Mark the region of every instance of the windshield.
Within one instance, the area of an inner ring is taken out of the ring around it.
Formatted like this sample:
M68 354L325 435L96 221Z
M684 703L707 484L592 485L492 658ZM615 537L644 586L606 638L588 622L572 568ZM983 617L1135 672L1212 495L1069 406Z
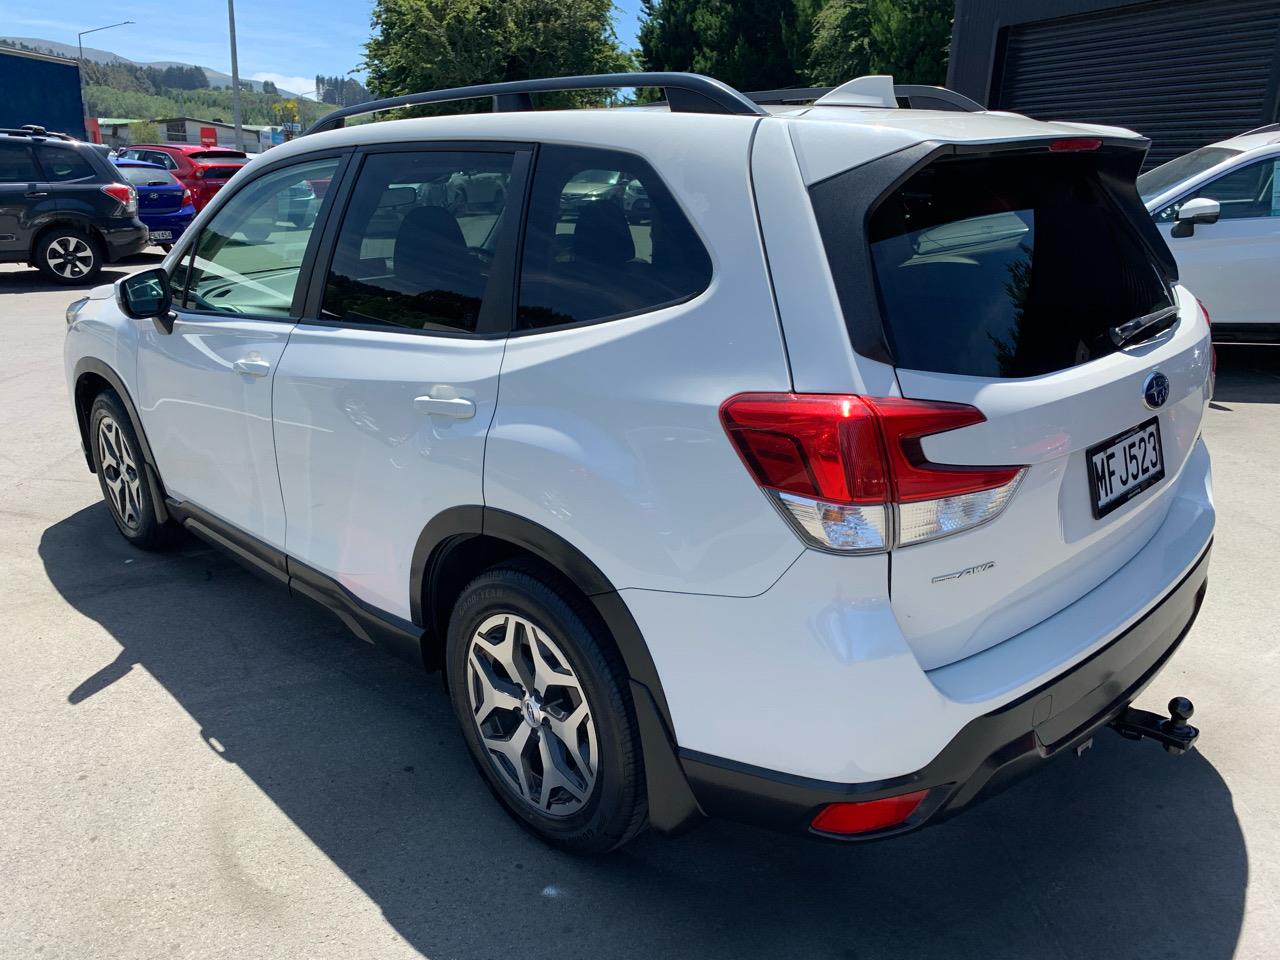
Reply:
M1147 203L1178 184L1195 176L1242 152L1231 148L1210 146L1201 148L1156 167L1137 177L1136 184L1142 200Z
M868 226L885 330L898 365L909 369L992 378L1030 377L1072 367L1114 351L1109 328L1170 306L1171 296L1149 253L1122 209L1109 197L1088 158L1049 155L938 161L914 174L875 209Z
M158 168L123 166L118 169L124 176L128 182L136 186L172 186L177 182L166 170Z

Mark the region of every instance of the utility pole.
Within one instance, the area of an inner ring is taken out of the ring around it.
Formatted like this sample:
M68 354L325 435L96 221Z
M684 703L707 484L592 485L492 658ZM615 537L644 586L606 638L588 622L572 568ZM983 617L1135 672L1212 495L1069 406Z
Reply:
M83 50L83 37L87 34L126 25L131 25L136 23L130 19L122 22L78 32L78 38L79 56L78 69L82 107L82 122L85 128L85 135L88 136L88 111L87 104L84 94L84 82L83 73L85 61Z
M239 76L235 27L234 0L228 0L228 11L231 61L232 94L233 121L235 129L236 149L244 150L242 127L241 96Z

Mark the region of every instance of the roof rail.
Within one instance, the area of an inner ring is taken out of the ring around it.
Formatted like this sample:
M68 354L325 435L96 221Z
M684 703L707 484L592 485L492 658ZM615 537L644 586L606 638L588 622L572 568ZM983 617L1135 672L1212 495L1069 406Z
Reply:
M47 130L43 127L36 125L29 124L18 128L0 128L0 134L4 134L34 138L51 138L69 141L76 140L68 134Z
M532 94L564 91L652 87L663 88L672 112L683 112L752 115L763 115L764 111L742 94L722 82L700 74L677 72L634 72L623 73L535 79L476 85L415 93L363 103L338 110L323 117L310 127L304 135L342 127L347 118L409 106L492 97L494 112L533 110Z
M1253 134L1277 131L1280 131L1280 123L1271 123L1250 130L1236 136L1245 136Z
M940 109L967 112L981 112L987 110L981 104L957 92L944 87L910 84L893 84L893 91L896 99L907 101L908 107L916 109ZM806 88L788 88L744 93L745 97L757 104L768 105L800 105L814 102L838 89L834 87L810 87Z

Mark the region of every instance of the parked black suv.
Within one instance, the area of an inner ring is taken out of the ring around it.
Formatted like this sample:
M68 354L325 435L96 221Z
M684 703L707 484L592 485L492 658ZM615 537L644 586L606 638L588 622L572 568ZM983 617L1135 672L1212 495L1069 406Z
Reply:
M148 242L147 227L137 218L137 194L107 158L92 146L36 127L0 130L0 262L27 262L58 282L77 285L94 280L104 262L113 262L140 252Z

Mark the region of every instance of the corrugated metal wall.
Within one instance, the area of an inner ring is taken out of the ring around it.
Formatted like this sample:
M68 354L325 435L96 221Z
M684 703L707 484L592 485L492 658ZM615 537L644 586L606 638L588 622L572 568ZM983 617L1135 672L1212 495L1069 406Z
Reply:
M992 106L1043 119L1067 119L1129 126L1153 140L1148 167L1213 141L1224 139L1269 121L1280 67L1275 58L1280 47L1280 2L1276 0L1162 0L1156 2L1011 25L1000 32L992 88Z

